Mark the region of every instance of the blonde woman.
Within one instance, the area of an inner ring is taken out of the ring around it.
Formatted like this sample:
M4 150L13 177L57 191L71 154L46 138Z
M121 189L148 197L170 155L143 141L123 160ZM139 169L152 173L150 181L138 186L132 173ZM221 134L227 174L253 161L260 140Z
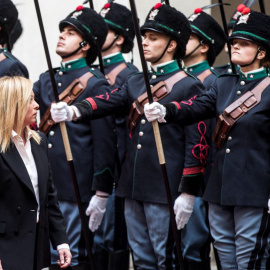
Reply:
M39 106L34 100L33 87L31 81L22 77L9 77L5 76L0 79L0 194L0 257L2 265L0 269L15 270L19 269L30 270L39 270L50 265L50 247L49 240L51 240L53 247L57 249L59 254L59 259L58 263L62 269L69 266L71 258L63 217L59 209L56 191L52 183L52 178L48 158L46 138L44 134L35 132L29 128L29 125L35 122L37 113Z

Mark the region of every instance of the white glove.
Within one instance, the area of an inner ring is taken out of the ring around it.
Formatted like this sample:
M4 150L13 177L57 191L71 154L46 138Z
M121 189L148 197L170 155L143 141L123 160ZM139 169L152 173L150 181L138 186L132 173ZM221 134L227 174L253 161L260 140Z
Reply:
M166 123L166 121L164 118L166 114L166 108L162 105L157 102L150 103L152 104L146 103L144 106L144 112L146 117L149 122L151 122L155 120L158 120L159 123Z
M270 198L268 201L268 212L270 215Z
M60 102L58 103L53 103L50 110L52 118L56 123L66 121L72 121L72 120L74 113L73 108L72 110L71 106L67 105L68 104L64 102Z
M196 197L194 195L190 195L186 193L182 193L175 201L174 206L174 212L176 216L175 219L176 219L177 229L179 230L183 228L187 224L190 217L193 211L195 200Z
M93 232L98 229L98 228L102 221L104 214L106 210L106 206L108 198L105 198L94 195L91 199L89 203L89 205L86 211L86 215L89 216L90 216L89 221L89 229Z

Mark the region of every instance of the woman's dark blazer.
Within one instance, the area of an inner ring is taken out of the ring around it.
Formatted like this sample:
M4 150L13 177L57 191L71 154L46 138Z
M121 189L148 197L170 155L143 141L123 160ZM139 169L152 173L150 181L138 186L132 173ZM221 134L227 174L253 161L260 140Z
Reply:
M59 209L58 201L56 191L52 181L52 177L48 157L46 135L39 133L42 138L40 146L31 138L31 147L37 168L38 176L40 206L39 223L36 222L38 205L30 178L25 166L16 148L13 144L5 154L0 153L0 258L2 262L3 269L12 270L24 269L25 270L33 270L34 255L36 251L37 265L38 270L50 265L50 248L49 239L55 249L57 245L68 242L65 230L65 225L63 217Z

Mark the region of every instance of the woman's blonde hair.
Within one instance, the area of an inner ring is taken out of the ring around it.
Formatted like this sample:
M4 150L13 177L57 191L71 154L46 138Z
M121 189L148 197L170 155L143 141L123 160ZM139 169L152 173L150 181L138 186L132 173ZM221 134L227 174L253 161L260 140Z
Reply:
M17 133L19 133L22 131L25 118L31 100L31 96L33 85L30 80L23 77L17 76L11 77L5 76L0 79L0 152L5 153L9 147L11 143L12 130L15 128ZM34 140L39 144L41 139L39 134L32 130L31 129L32 135ZM26 126L27 131L30 131L30 127Z

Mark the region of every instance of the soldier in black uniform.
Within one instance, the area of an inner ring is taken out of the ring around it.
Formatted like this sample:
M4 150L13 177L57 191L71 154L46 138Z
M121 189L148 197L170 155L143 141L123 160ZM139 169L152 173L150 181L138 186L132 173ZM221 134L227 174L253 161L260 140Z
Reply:
M15 6L11 0L1 0L0 3L1 8L0 9L0 77L7 75L13 76L17 75L18 76L23 76L27 78L29 77L28 71L26 67L16 58L8 51L10 48L10 35L17 21L18 17L18 12Z
M127 155L119 183L115 194L125 199L125 216L128 234L128 240L133 252L136 269L174 269L174 242L170 222L170 218L166 195L155 143L152 125L146 121L142 108L144 103L138 101L139 97L146 102L142 95L146 96L146 90L143 73L136 73L130 77L120 89L99 97L90 97L74 106L68 107L61 103L53 106L51 110L53 118L58 121L67 120L67 114L85 119L101 117L106 115L120 112L130 114L129 122L130 130ZM165 103L181 97L190 97L201 94L204 89L203 85L194 77L180 69L175 59L180 59L184 56L187 42L190 35L190 29L189 22L183 14L170 6L158 3L151 9L141 30L144 39L142 43L146 60L151 63L151 70L149 76L153 91L159 96L156 85L162 81L166 81L169 85L160 100ZM175 209L177 214L176 221L179 229L183 228L192 213L195 197L199 194L203 179L204 168L206 161L208 147L205 136L206 132L206 125L203 121L184 128L177 124L159 126L162 139L167 167L168 177Z
M103 64L106 78L112 87L112 90L121 87L129 76L139 70L133 64L125 61L123 54L131 52L133 48L134 42L133 42L135 34L132 19L132 15L129 9L122 5L113 2L111 3L106 3L101 10L100 14L104 19L108 27L108 32L107 37L102 48L102 52ZM115 269L119 270L129 269L129 250L127 240L126 226L125 224L123 206L123 199L115 196L115 187L111 196L110 194L106 209L106 212L101 225L95 234L94 241L96 269ZM120 116L115 117L117 141L118 157L116 157L117 162L118 176L120 176L122 167L126 156L128 135L127 116Z
M198 7L188 19L190 23L192 33L187 44L185 57L183 59L186 70L198 78L205 86L206 90L209 90L212 84L217 77L214 69L212 66L216 58L223 48L226 41L226 37L224 32L218 22L208 14ZM208 223L207 206L201 198L197 198L195 204L193 214L187 226L188 235L182 238L182 242L186 241L188 246L193 248L187 248L186 253L186 257L190 260L186 261L187 269L210 269L210 260L209 256L210 252L210 246L211 240ZM206 168L205 183L206 185L213 164L215 152L214 143L209 142L211 146ZM210 136L213 133L215 125L215 120L214 118L210 120L208 132ZM203 267L198 266L198 262L205 266ZM189 237L190 234L196 237Z
M80 6L59 23L60 33L56 53L62 58L61 67L54 70L60 99L81 101L90 95L104 94L110 91L110 85L98 69L88 67L95 60L102 47L107 34L107 27L102 17L91 9ZM114 130L114 122L112 116L103 119L92 121L83 121L77 124L72 122L67 124L67 129L74 161L74 165L83 208L86 209L92 195L91 189L96 190L95 186L102 182L108 183L105 195L101 192L95 194L95 201L101 202L106 206L108 194L112 192L112 187L114 180L114 160L116 153L116 140ZM86 257L85 243L82 233L77 204L63 144L59 124L50 126L49 106L55 100L50 79L49 72L44 72L34 86L35 99L39 104L41 118L40 129L47 133L49 145L49 155L52 168L54 183L58 192L59 201L61 210L67 223L67 231L71 244L70 248L73 256L71 266L74 267L85 263ZM89 226L92 230L96 223L101 223L95 210L91 217ZM56 259L53 255L53 263L56 264Z
M270 80L268 71L270 56L270 16L245 8L238 19L230 37L232 53L232 62L240 66L240 75L225 74L216 79L210 90L206 93L199 97L194 97L188 101L176 102L163 105L156 103L145 106L145 113L149 120L167 121L167 123L178 123L182 125L190 124L201 119L212 117L218 118L214 139L218 149L212 170L204 196L205 200L209 202L209 219L211 231L221 262L222 269L268 269L265 261L269 258L270 236L270 202L269 198L270 190L270 173L269 169L270 153L269 149L270 125Z

